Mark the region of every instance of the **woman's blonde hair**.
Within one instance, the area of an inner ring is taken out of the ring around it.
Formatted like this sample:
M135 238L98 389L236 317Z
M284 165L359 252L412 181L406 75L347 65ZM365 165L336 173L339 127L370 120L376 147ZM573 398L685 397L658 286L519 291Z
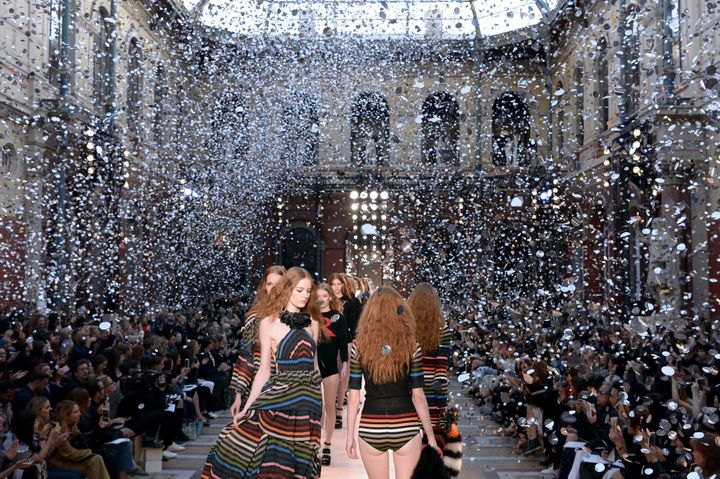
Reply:
M73 401L69 400L63 400L58 403L56 407L58 422L61 426L61 427L65 428L74 407L79 407L79 405ZM76 423L68 428L71 437L75 436L80 433Z
M283 266L273 265L266 269L258 287L256 297L251 307L248 311L246 317L250 317L258 314L259 311L263 308L264 304L268 297L268 293L266 291L266 285L268 277L272 274L276 274L282 277L286 274L286 270Z
M332 310L339 313L343 314L343 305L339 298L334 295L330 286L328 283L323 282L318 285L318 290L323 290L329 294L330 300L329 305Z
M416 287L408 299L407 303L416 321L417 335L417 340L421 347L423 354L428 355L437 351L442 335L442 330L445 320L441 308L441 301L438 295L434 289L429 283L421 282Z
M262 318L279 315L285 308L294 289L302 279L309 279L311 286L311 291L309 300L301 312L309 314L313 321L318 321L319 327L319 342L327 340L327 336L323 327L324 321L321 321L321 316L317 302L317 289L312 276L307 270L299 267L292 267L286 273L280 281L272 289L259 315Z
M43 427L45 424L46 418L42 418L40 414L42 409L47 405L51 403L48 398L43 396L34 396L29 402L26 408L31 411L36 415L36 419Z
M357 355L361 365L374 383L379 384L389 383L400 379L409 372L413 354L417 346L415 330L415 322L412 313L403 299L395 289L388 287L380 287L369 299L358 322L357 335L355 341Z

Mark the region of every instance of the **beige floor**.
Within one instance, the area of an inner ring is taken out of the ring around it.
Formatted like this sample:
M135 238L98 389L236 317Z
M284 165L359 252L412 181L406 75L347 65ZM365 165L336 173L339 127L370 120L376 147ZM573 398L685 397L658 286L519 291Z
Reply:
M478 409L464 393L462 386L456 383L451 383L451 402L460 408L460 430L463 436L464 452L463 468L459 479L538 479L542 477L539 473L540 468L537 464L537 459L518 457L509 452L514 441L502 435L502 430L493 422L479 413ZM195 479L199 478L203 463L220 430L225 424L228 418L226 413L219 419L212 421L212 425L204 430L202 435L194 441L187 444L187 450L179 453L179 457L163 464L163 474L153 474L149 479ZM351 460L344 451L347 428L335 431L332 448L332 465L323 469L321 479L367 479L361 460Z

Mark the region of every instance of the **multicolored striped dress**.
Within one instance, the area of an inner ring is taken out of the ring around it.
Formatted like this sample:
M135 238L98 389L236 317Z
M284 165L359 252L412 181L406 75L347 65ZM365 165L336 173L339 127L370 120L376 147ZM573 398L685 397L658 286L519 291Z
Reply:
M230 386L230 388L241 395L242 405L246 401L254 378L255 372L259 366L260 356L260 352L259 341L257 341L260 319L256 316L251 316L246 319L246 323L241 330L241 338L238 358L233 369Z
M421 431L422 427L412 399L412 389L424 387L424 378L422 364L422 354L419 344L414 352L408 373L395 382L376 385L363 369L358 358L355 343L351 350L349 389L361 390L363 375L365 379L365 387L366 395L359 426L359 437L379 451L397 450L401 448Z
M447 375L449 356L451 351L452 335L452 331L445 325L442 330L440 342L436 350L427 355L423 355L422 360L424 375L424 390L428 405L433 428L436 432L444 428L444 418L448 403L448 380Z
M314 366L316 343L304 327L292 328L278 345L275 357L277 369L249 410L248 414L236 425L231 423L220 432L217 442L209 454L201 475L201 479L291 478L313 479L319 477L318 449L320 445L321 411L321 378Z

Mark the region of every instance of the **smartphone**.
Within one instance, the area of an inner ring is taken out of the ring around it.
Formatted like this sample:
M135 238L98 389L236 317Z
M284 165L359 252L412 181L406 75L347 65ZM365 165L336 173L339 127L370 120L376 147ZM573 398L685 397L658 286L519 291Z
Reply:
M185 358L184 361L184 368L190 368L190 360L189 358Z
M103 420L109 422L110 420L110 413L109 409L105 408L104 410L103 408L103 415L102 413L103 419Z

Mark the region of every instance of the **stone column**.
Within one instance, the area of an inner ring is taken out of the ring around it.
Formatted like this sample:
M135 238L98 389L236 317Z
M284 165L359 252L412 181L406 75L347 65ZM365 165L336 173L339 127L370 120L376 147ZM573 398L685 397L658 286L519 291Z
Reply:
M35 124L28 127L25 149L22 160L24 165L25 181L25 198L23 208L26 241L25 278L25 300L40 310L44 310L47 306L47 277L46 265L47 241L44 223L49 210L45 202L45 188L55 182L47 180L50 175L46 167L49 162L47 157L49 151L42 137L46 131L44 125Z

